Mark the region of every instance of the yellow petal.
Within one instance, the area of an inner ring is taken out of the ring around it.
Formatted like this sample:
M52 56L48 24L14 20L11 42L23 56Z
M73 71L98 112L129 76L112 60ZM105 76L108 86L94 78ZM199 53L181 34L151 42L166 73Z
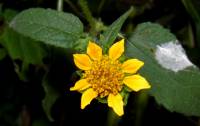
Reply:
M75 64L79 69L85 70L89 70L91 67L92 62L89 57L88 55L84 54L75 54L73 55Z
M83 93L81 99L81 109L83 109L89 104L90 104L91 101L98 96L97 92L96 92L91 88L88 89L84 92Z
M111 94L109 94L108 99L108 106L112 108L113 108L114 111L117 115L122 116L124 114L123 105L123 100L121 95L119 94L115 95Z
M86 79L82 79L78 81L75 83L75 86L70 88L70 91L78 90L79 91L84 90L90 87L91 86L87 81Z
M122 68L123 72L128 73L136 73L138 69L139 70L144 64L145 63L137 59L130 59L126 61L122 64Z
M89 41L89 43L87 49L87 54L92 58L90 59L96 60L100 60L102 56L102 48L93 42Z
M133 76L128 76L124 78L123 83L128 86L128 87L134 91L136 91L136 92L142 89L147 89L151 87L147 81L146 80L146 79L139 75L131 75Z
M110 47L109 52L109 58L113 59L114 60L118 59L123 53L124 51L124 39L120 40L119 42L117 42Z

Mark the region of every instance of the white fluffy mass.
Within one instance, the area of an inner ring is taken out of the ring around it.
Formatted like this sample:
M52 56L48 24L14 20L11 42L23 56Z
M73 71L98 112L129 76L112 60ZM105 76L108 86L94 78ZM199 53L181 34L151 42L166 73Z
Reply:
M171 70L175 72L177 72L191 66L194 66L191 62L186 55L186 54L183 48L178 41L171 41L157 46L155 53L155 57L159 64L163 67L167 69Z

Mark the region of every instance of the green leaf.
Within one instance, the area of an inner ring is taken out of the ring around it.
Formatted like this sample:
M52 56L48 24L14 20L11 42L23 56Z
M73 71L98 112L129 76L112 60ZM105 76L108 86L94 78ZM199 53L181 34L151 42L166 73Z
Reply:
M1 35L2 42L0 43L4 46L8 53L10 57L14 60L19 59L27 63L34 64L41 64L43 63L43 59L46 54L44 49L42 47L40 43L36 42L29 38L23 36L15 32L11 29L10 28L6 28L4 33L2 37Z
M129 10L120 17L108 27L106 31L104 32L102 37L103 37L100 41L100 43L104 49L108 49L113 43L117 36L123 24L128 17L132 12L133 11L133 7L132 6Z
M83 33L83 26L80 20L75 16L71 14L57 11L49 9L33 8L24 11L20 13L11 21L10 26L11 27L18 32L24 35L36 40L41 41L46 44L52 45L58 47L68 48L72 48L74 43L75 42L76 42Z
M93 40L92 39L89 35L85 36L84 38L80 39L77 41L76 42L74 45L74 49L79 52L81 53L85 53L87 48L87 46L89 42L89 40Z
M143 23L138 26L135 31L130 38L126 46L126 56L131 57L137 58L145 62L145 66L141 69L139 73L143 76L149 81L151 85L150 94L155 97L156 101L171 111L175 111L187 115L200 116L200 77L200 72L198 68L193 65L178 71L173 71L173 69L168 69L157 61L155 57L155 53L160 45L164 43L168 43L174 41L176 41L176 37L167 30L157 24L147 23ZM175 54L171 54L172 57L177 55L177 53L173 53ZM168 57L163 57L164 59ZM179 65L184 65L180 63ZM162 50L165 51L167 50Z
M43 86L45 93L45 97L42 101L42 106L47 116L50 121L53 121L53 119L51 115L51 109L54 104L59 96L59 94L51 85L50 86L51 82L50 83L47 76L45 76L43 80L42 86Z

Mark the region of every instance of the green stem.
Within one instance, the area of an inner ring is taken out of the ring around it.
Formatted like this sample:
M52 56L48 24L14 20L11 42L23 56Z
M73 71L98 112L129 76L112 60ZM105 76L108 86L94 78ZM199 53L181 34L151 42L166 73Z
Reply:
M64 0L64 2L66 2L72 9L76 14L80 16L80 15L79 11L73 3L69 0Z
M146 108L148 101L148 97L149 99L148 93L145 91L141 91L136 98L136 105L135 110L136 114L135 121L135 125L133 126L141 126L143 115L144 112Z
M98 15L100 13L105 2L105 0L101 0L101 1L98 8Z
M58 0L57 3L57 10L59 11L63 11L63 0Z
M86 19L89 23L91 27L91 31L94 31L95 29L95 19L94 19L88 6L88 4L86 0L79 0L79 4L83 12L83 14L84 14Z
M117 126L120 119L120 117L115 114L113 110L110 109L108 112L107 123L107 125L105 126Z

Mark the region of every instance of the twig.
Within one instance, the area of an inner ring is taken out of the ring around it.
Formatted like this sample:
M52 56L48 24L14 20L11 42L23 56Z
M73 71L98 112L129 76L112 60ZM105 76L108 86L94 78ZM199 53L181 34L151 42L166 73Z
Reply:
M59 11L63 11L63 0L58 0L57 3L57 10Z

